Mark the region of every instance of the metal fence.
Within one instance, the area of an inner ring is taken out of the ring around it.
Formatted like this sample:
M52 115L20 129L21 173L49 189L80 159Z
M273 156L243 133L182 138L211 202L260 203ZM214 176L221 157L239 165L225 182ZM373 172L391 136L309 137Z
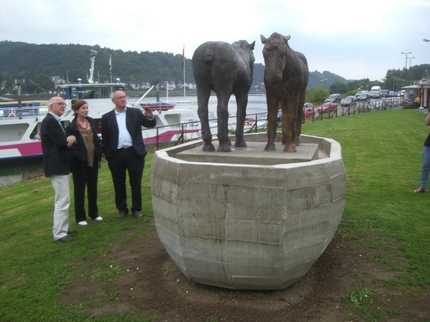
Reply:
M392 97L392 98L370 99L372 100L358 101L354 102L347 106L343 106L339 105L336 109L328 111L321 112L315 107L313 107L313 115L305 118L303 122L312 122L325 119L329 119L335 117L352 115L361 113L365 113L374 111L379 110L386 110L398 108L403 108L404 101L399 97Z
M313 114L303 119L303 123L319 121L336 117L343 117L351 115L370 112L379 110L400 109L404 107L404 101L399 97L374 99L363 101L356 101L347 106L338 105L337 109L321 112L319 111L317 106L312 108ZM192 121L194 122L187 122L166 126L162 126L158 127L156 137L144 142L148 146L152 146L157 150L165 147L180 144L188 141L201 139L200 122ZM267 112L247 114L246 119L248 120L245 125L245 133L257 132L267 128ZM165 140L162 133L166 131L166 127L170 129L174 128L177 132L171 140ZM212 135L216 137L217 129L217 119L210 119L209 122ZM229 116L229 124L234 124L237 116ZM235 131L233 126L229 126L229 130L232 135ZM198 130L190 133L190 128L197 128ZM278 119L278 126L280 126L280 119Z

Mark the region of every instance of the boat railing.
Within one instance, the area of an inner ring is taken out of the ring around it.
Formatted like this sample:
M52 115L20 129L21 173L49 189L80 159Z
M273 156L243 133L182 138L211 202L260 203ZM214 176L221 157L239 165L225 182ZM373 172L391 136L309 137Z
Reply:
M170 102L176 106L174 107L185 108L195 108L196 104L196 102L194 101L179 101L175 102Z
M0 111L0 119L3 120L15 120L18 118L32 118L40 116L39 113L40 107L36 106L34 107L10 108L1 108Z

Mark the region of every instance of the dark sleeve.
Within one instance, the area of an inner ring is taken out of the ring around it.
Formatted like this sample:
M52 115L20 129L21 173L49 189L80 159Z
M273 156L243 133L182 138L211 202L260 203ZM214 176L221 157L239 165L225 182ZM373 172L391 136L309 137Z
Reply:
M102 134L102 143L103 151L106 155L106 150L108 149L109 135L109 133L107 121L108 115L104 114L106 115L103 115L101 120Z
M65 128L66 136L66 137L70 135L74 135L74 136L76 135L72 133L73 131L71 129L71 124L73 123L69 123L67 127Z
M67 138L65 130L63 131L61 127L55 119L56 118L50 117L47 123L46 124L48 128L49 129L45 129L45 135L49 136L49 137L56 145L67 148Z
M151 120L140 111L139 112L141 115L141 125L147 128L152 128L156 126L156 119L154 116Z

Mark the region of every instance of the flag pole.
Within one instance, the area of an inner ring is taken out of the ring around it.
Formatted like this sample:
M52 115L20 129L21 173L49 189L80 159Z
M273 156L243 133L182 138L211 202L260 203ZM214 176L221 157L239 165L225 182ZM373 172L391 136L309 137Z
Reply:
M184 97L186 97L186 91L185 74L185 60L184 49L184 45L183 47L182 61L183 75L183 83L184 93Z
M109 67L110 81L112 84L112 55L110 55L109 62Z

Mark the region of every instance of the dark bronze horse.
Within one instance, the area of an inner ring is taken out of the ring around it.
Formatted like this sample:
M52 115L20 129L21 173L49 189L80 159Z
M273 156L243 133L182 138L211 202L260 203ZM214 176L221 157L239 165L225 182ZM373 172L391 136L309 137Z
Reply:
M231 44L224 42L206 42L200 45L195 51L192 58L193 73L197 88L198 113L202 126L202 138L204 142L203 151L215 151L212 141L212 136L209 125L208 118L208 102L212 90L216 93L217 99L218 137L219 143L218 152L231 152L231 143L228 137L228 103L232 94L235 94L237 105L237 118L235 147L247 147L243 137L244 125L248 100L248 93L253 80L254 57L253 52L255 41L251 44L244 40L240 40Z
M301 126L303 119L303 109L306 89L309 77L309 72L306 58L302 53L294 51L289 47L288 42L291 36L283 36L275 32L268 39L261 35L261 40L264 45L263 53L265 64L264 80L266 91L266 95L268 110L268 129L267 127L268 141L264 151L275 151L275 142L277 123L277 113L280 104L282 109L282 142L285 152L296 152L296 145L300 145Z

